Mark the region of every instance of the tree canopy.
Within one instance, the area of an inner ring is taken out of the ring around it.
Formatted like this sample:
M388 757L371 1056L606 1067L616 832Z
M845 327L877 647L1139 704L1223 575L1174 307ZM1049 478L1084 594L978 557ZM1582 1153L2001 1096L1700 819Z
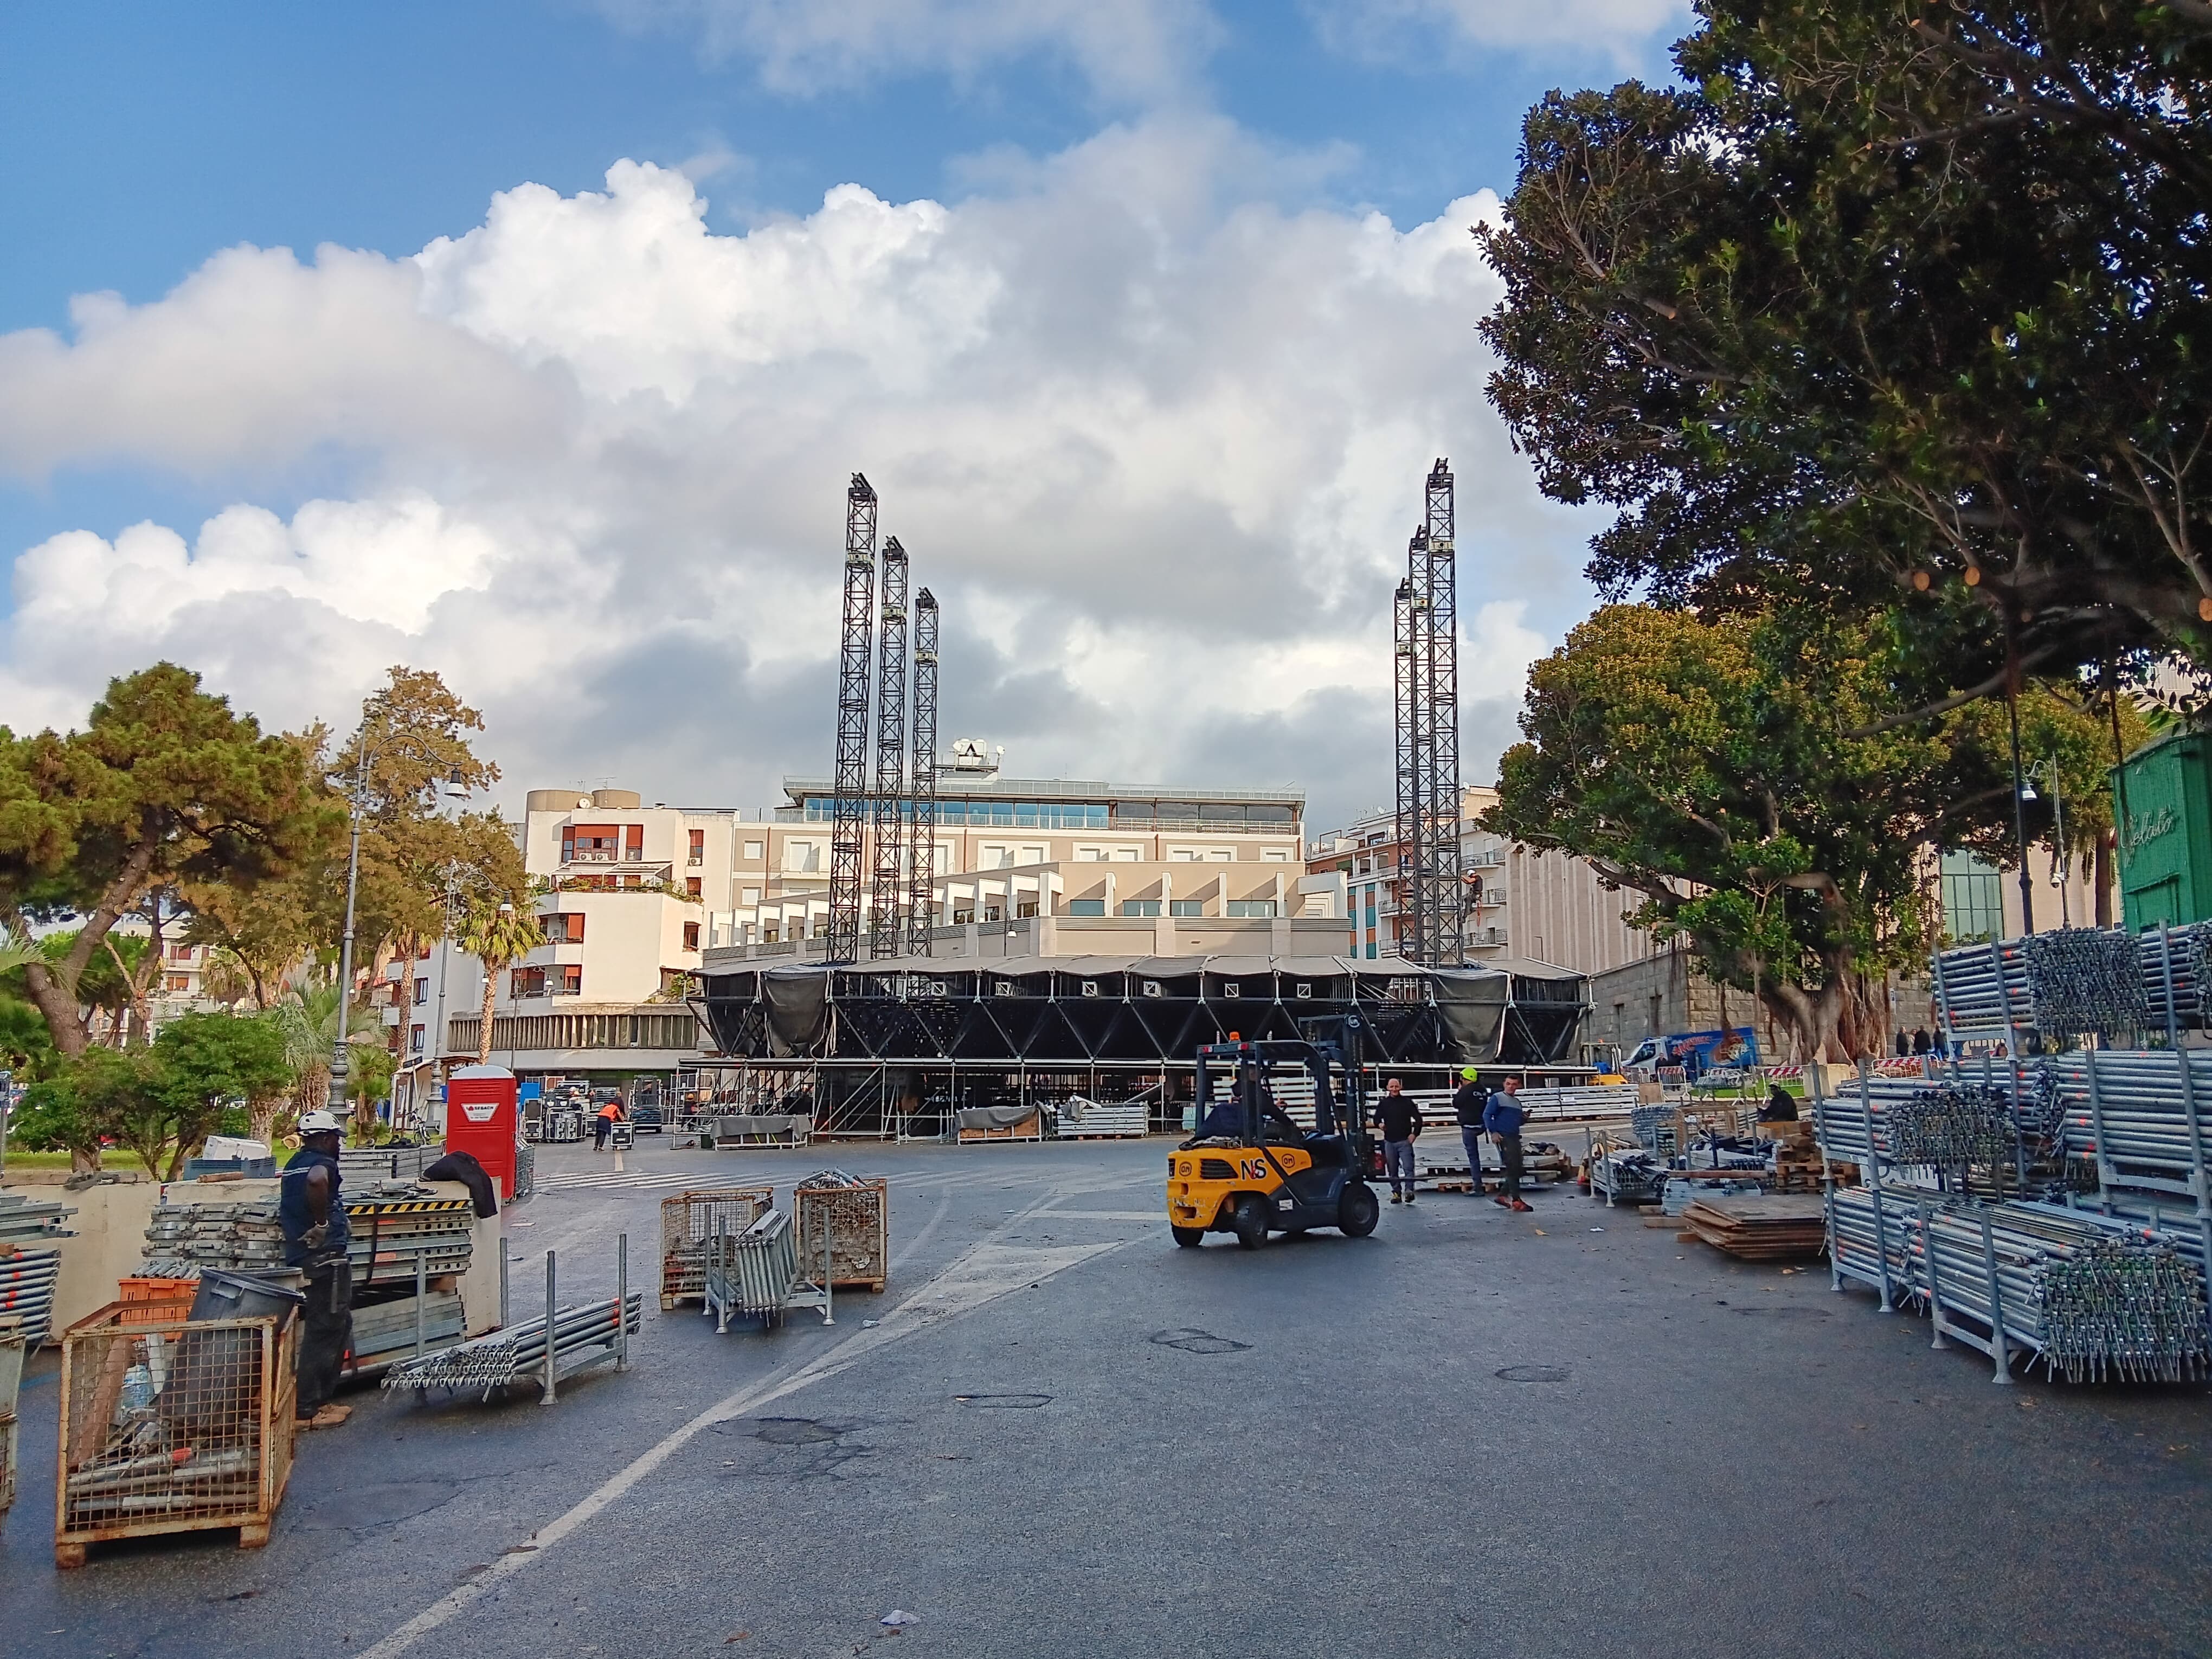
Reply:
M2135 649L2203 651L2212 602L2212 11L2197 0L1701 0L1702 25L1675 48L1686 87L1550 94L1526 118L1521 174L1500 225L1480 232L1506 293L1482 329L1502 360L1490 391L1548 495L1620 509L1593 544L1592 575L1607 591L1751 607L1819 601L1853 611L1927 589L1911 605L1958 609L1943 664L1954 686L1992 690L2008 641L2028 666L2057 672Z
M1602 878L1646 897L1635 923L1691 945L1715 980L1754 993L1809 1055L1875 1051L1870 976L1921 959L1941 930L1927 892L1932 854L1947 847L2008 852L2012 794L2008 732L1983 707L1855 735L1898 706L1898 640L1890 619L1875 612L1848 629L1788 612L1705 619L1687 610L1618 605L1602 608L1532 671L1520 743L1502 758L1499 802L1486 825L1529 844L1587 856ZM2100 714L2095 705L2040 692L2027 700L2027 726L2093 827L2104 789Z
M201 691L198 675L167 663L112 681L82 732L21 738L0 727L0 915L15 932L73 913L83 918L67 954L24 969L27 988L64 1055L82 1054L90 1036L80 1008L81 981L116 921L154 889L218 881L245 888L288 869L327 833L331 812L294 743L262 733L252 717L234 713L226 699Z

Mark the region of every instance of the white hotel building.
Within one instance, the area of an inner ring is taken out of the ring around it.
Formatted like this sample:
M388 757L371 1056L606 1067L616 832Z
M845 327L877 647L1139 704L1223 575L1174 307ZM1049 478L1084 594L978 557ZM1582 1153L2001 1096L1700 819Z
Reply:
M699 1058L703 1034L684 999L709 949L720 959L820 957L828 909L831 787L825 780L787 780L785 804L763 812L645 804L633 791L544 788L529 792L520 835L526 870L544 888L533 904L548 941L501 975L495 996L493 1059L524 1074L667 1074ZM1097 781L1004 779L967 743L960 763L940 768L932 878L937 954L1338 954L1349 951L1344 877L1306 870L1301 792L1118 787ZM425 960L395 966L409 976L401 1050L415 1089L426 1091L438 1066L475 1057L483 980L476 960L441 945ZM873 859L864 851L863 898Z

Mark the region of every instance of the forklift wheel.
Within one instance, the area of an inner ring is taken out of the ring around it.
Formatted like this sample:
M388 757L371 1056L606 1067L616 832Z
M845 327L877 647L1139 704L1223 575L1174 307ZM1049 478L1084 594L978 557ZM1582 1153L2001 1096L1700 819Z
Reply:
M1356 1238L1364 1237L1374 1232L1379 1219L1380 1205L1373 1189L1364 1184L1354 1182L1346 1185L1340 1196L1339 1210L1339 1229L1346 1237Z
M1202 1244L1205 1229L1178 1226L1171 1226L1171 1232L1177 1245L1183 1248L1195 1248Z
M1258 1196L1249 1194L1237 1200L1232 1211L1231 1229L1242 1248L1255 1250L1266 1242L1268 1232L1268 1208Z

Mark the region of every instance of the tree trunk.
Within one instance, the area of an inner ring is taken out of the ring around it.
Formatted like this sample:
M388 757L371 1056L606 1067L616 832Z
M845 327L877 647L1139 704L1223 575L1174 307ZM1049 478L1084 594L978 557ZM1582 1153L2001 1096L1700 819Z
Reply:
M279 1092L252 1100L248 1103L249 1136L273 1148L276 1124L286 1097Z
M492 1053L494 1014L496 993L496 975L498 970L489 958L483 962L484 982L483 994L477 1060L480 1065L489 1065Z
M157 839L149 836L142 841L81 927L75 945L60 963L33 963L25 966L27 985L48 1027L55 1048L66 1059L80 1057L90 1042L89 1023L79 1006L76 990L87 965L125 909L133 903L147 878L160 846Z

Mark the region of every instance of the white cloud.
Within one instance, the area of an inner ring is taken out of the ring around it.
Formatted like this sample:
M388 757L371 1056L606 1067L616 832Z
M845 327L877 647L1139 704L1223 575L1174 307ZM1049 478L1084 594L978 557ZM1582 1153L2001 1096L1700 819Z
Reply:
M1071 66L1098 95L1115 102L1152 103L1185 90L1193 72L1220 36L1219 27L1205 0L601 0L601 9L619 22L695 30L708 57L754 62L763 83L782 92L813 94L912 73L941 73L963 83L1006 62L1038 55Z
M1435 58L1437 48L1564 48L1599 54L1626 67L1693 21L1689 0L1544 0L1544 3L1520 3L1509 0L1305 0L1305 9L1325 44L1362 57Z
M0 336L0 468L31 477L90 462L150 466L240 497L191 538L156 525L57 536L15 560L16 612L0 641L0 696L18 720L89 702L106 676L164 655L191 664L273 724L335 719L393 661L438 668L492 719L491 744L517 787L612 773L657 799L763 803L780 775L826 763L844 482L862 469L946 615L945 728L1002 740L1021 773L1303 783L1346 810L1388 788L1389 604L1431 459L1448 453L1458 471L1468 700L1510 696L1525 661L1583 609L1577 519L1543 506L1480 392L1488 362L1472 325L1498 291L1467 230L1497 207L1485 192L1401 232L1380 216L1269 206L1267 179L1326 160L1272 155L1218 119L1158 120L1114 130L957 201L896 204L842 185L811 216L714 235L682 173L623 161L599 191L567 198L527 185L496 197L483 225L405 258L233 249L154 304L81 306L76 333ZM253 503L308 494L287 520ZM1469 733L1470 765L1497 744Z

